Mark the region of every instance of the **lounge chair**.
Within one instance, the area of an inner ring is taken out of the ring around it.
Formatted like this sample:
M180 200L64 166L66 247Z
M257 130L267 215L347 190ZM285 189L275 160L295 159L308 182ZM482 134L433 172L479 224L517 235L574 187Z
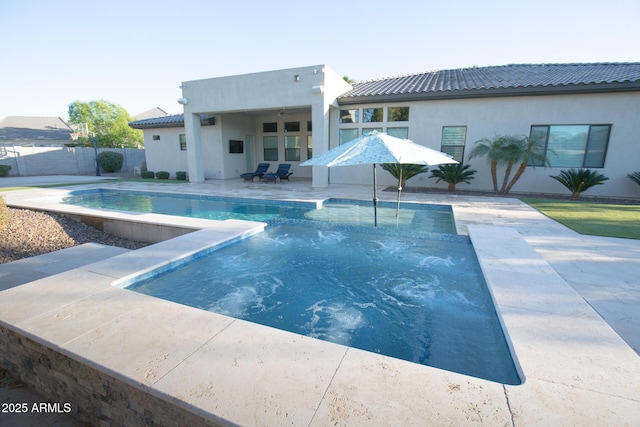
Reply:
M257 168L255 172L249 172L241 174L241 177L245 179L244 180L245 182L249 180L253 182L254 177L262 178L263 176L267 171L270 165L269 163L260 163Z
M273 180L275 183L278 179L283 180L289 180L289 176L293 174L289 171L291 167L291 164L280 164L276 172L274 173L265 173L262 178L264 181Z

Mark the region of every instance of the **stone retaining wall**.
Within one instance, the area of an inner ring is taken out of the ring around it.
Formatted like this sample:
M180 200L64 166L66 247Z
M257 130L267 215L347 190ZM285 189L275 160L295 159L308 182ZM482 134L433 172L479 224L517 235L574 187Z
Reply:
M96 426L127 425L143 425L147 426L164 425L216 426L230 425L223 422L218 423L189 411L172 401L169 397L153 394L144 390L142 385L133 385L88 363L84 363L23 335L12 329L0 324L0 356L3 366L45 397L50 403L57 404L59 408L71 407L70 415ZM121 349L112 349L115 353Z

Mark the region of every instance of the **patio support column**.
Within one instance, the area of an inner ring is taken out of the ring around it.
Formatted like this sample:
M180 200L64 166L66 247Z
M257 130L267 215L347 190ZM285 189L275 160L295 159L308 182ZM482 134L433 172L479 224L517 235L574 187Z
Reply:
M320 96L321 102L312 104L313 147L313 152L314 156L329 150L329 105L326 104L324 96ZM312 188L324 188L328 187L328 168L324 166L312 166Z
M204 182L204 168L202 150L200 115L187 113L185 111L184 117L185 131L187 147L187 151L188 173L190 182Z

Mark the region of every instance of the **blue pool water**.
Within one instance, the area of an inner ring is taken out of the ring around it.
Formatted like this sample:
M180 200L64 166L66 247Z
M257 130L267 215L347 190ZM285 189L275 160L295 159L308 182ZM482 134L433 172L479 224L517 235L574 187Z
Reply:
M469 239L465 236L434 234L417 237L415 232L293 220L274 220L266 232L221 248L148 279L127 284L131 290L221 314L397 358L507 384L520 384L519 379L491 299Z
M143 212L217 220L236 219L267 222L279 218L300 219L366 226L373 226L374 218L372 202L330 199L320 204L309 202L300 202L231 198L195 195L98 189L76 191L63 198L62 203L94 208L112 209L124 211ZM378 210L378 225L384 227L409 228L427 232L456 233L452 212L449 206L403 203L397 217L395 203L380 202Z
M469 237L456 235L451 207L403 204L397 219L395 205L382 203L378 212L380 227L373 227L373 209L370 203L329 199L318 209L316 204L105 190L73 192L64 202L83 206L214 219L240 219L264 221L269 224L265 232L237 242L212 249L122 284L129 289L164 299L265 325L418 363L508 384L521 383Z

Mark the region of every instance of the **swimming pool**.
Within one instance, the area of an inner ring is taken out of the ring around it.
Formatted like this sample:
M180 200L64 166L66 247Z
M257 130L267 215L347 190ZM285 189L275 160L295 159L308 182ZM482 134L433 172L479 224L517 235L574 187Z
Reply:
M450 206L403 204L398 218L394 203L381 203L378 210L380 227L374 227L372 202L330 199L322 202L290 202L163 193L103 190L72 192L63 202L83 206L214 219L239 219L263 221L269 224L265 232L237 242L213 248L122 282L118 286L175 302L269 326L418 363L508 384L521 383L492 301L469 238L457 235Z
M315 202L289 201L220 197L184 194L113 190L109 189L75 190L62 199L61 203L93 208L110 209L125 211L155 213L160 214L217 220L235 219L265 222L279 218L299 219L356 225L373 226L374 221L372 201L332 199ZM455 223L450 206L408 203L402 203L397 217L395 203L379 202L378 213L378 225L382 227L409 228L421 231L456 234Z
M470 242L466 236L431 234L416 236L416 232L280 219L273 221L265 232L199 256L147 277L130 279L120 285L131 290L202 309L272 327L409 361L507 384L520 384L519 378L490 296Z

